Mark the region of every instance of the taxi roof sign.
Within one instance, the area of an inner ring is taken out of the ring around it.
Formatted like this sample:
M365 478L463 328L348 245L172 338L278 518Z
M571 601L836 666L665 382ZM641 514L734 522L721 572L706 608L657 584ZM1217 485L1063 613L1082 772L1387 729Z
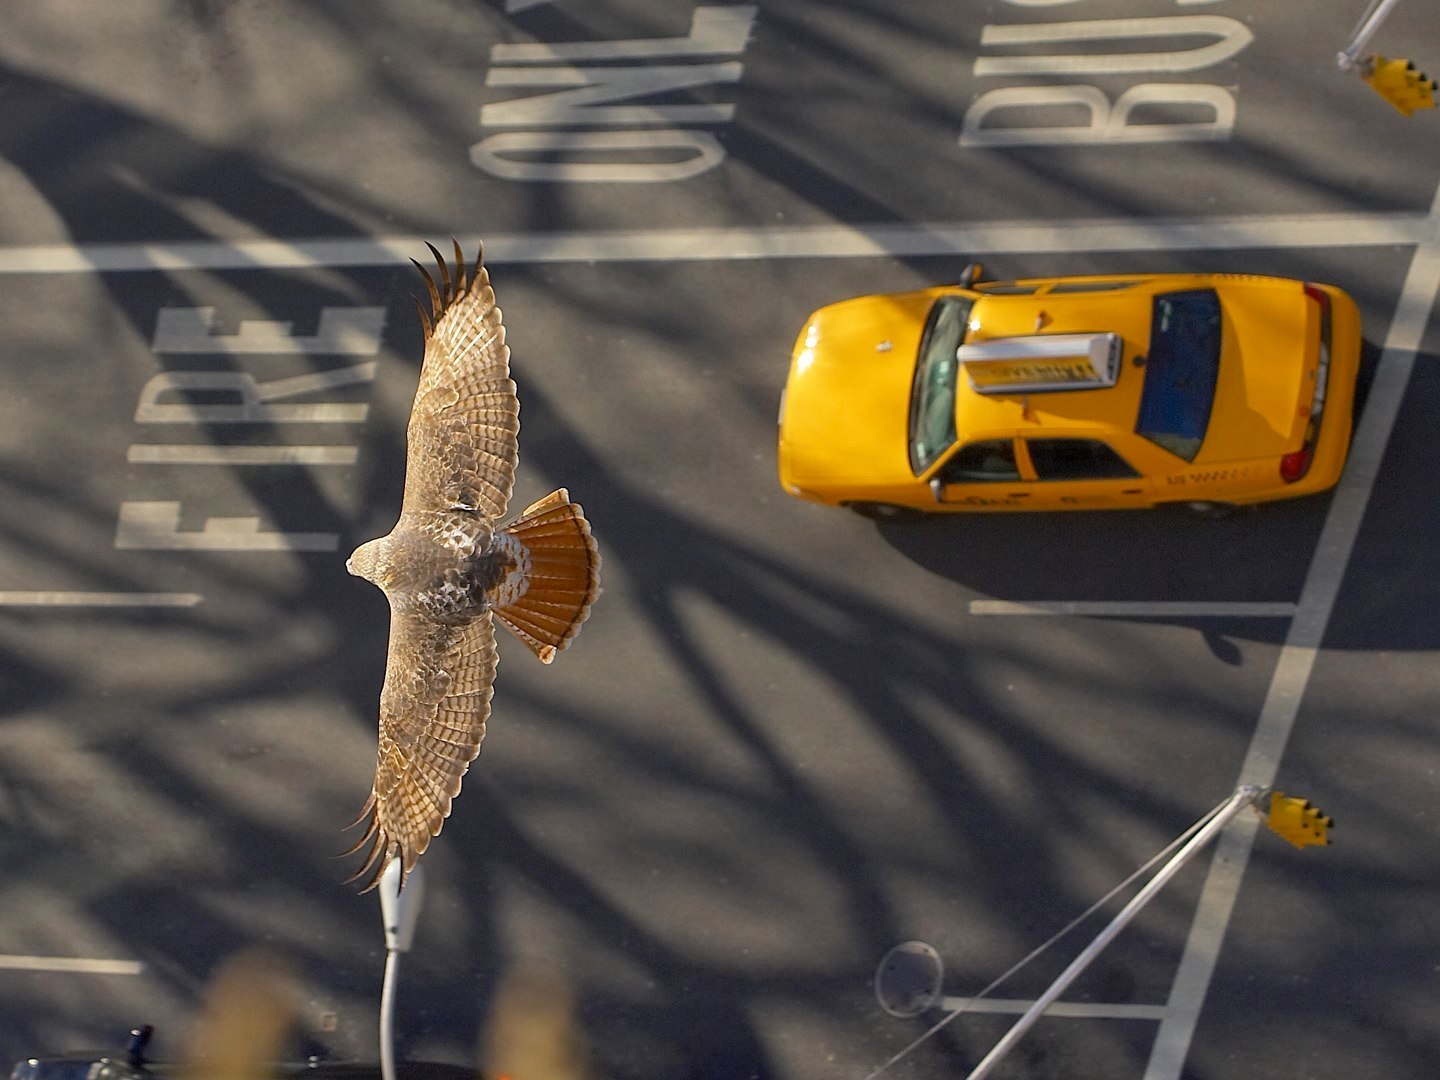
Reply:
M1109 387L1114 385L1118 377L1122 339L1115 333L1053 334L1000 338L962 345L956 351L957 360L963 364L973 391L983 394L1048 392Z

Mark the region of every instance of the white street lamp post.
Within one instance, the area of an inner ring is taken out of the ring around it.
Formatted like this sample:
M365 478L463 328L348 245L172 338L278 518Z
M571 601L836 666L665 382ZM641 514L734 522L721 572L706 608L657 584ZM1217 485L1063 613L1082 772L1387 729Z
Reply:
M410 873L402 891L401 886L401 863L399 858L392 860L382 875L378 886L385 934L387 954L382 986L379 1032L382 1080L395 1080L394 1043L394 997L399 955L409 951L413 940L424 892L424 880L421 867L417 865Z

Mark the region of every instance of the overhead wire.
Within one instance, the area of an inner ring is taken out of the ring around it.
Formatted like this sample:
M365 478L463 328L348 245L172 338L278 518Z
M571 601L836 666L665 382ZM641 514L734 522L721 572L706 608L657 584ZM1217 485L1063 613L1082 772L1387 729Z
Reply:
M866 1076L864 1080L875 1080L1000 986L1062 939L1163 860L1167 859L1227 807L1232 799L1228 798L1219 803L1156 854L1071 921L958 1007L949 1012Z

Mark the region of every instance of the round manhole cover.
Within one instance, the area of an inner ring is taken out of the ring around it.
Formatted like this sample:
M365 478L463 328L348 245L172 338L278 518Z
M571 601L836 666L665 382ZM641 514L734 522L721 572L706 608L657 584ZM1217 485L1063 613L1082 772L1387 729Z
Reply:
M915 1017L937 1004L942 994L943 963L936 950L924 942L908 941L894 947L882 958L875 975L875 993L880 1006L889 1014L902 1018Z

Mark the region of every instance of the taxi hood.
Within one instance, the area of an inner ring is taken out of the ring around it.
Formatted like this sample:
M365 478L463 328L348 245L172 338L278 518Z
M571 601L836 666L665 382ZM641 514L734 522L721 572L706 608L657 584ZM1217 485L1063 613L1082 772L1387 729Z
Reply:
M780 450L790 481L801 486L839 482L857 485L913 482L907 447L910 394L920 340L929 309L943 290L860 297L821 308L812 315L795 343L780 427Z

